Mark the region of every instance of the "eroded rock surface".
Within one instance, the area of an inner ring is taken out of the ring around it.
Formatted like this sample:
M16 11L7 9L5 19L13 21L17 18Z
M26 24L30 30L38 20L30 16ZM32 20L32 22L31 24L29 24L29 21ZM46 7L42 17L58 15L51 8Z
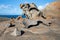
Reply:
M37 22L33 22L30 19L26 19L26 18L25 19L20 17L21 19L18 18L13 20L15 20L15 23L14 22L15 26L14 27L10 27L10 28L7 27L10 25L10 21L5 21L0 23L0 40L60 40L60 16L55 16L55 14L54 14L56 12L57 13L56 11L54 12L53 13L50 11L50 13L48 11L45 10L44 12L46 13L46 12L48 12L48 14L46 14L47 19L44 19L40 17L36 17L36 18L32 19L33 21L40 20L40 21L43 21L44 23L48 24L50 21L52 24L50 26L47 26L41 23L38 25L37 26L32 26L31 28L25 28L27 24L28 25L29 24L30 25L30 24L36 24ZM12 36L12 35L10 35L14 31L15 28L18 28L18 31L20 31L21 32L21 30L25 32L23 35L20 35L20 36ZM26 24L25 26L23 22L25 22ZM56 2L54 2L57 5L57 3ZM53 4L53 6L56 6ZM58 13L57 15L59 15ZM17 19L19 19L18 21ZM51 15L50 14L51 13ZM23 20L25 20L23 21ZM50 10L50 9L49 9ZM59 11L60 12L60 11ZM30 21L29 20L30 20Z

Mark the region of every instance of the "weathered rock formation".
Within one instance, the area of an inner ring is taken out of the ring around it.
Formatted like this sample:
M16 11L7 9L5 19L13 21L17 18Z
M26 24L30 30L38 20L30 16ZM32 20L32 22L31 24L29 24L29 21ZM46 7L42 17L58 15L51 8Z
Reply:
M8 27L10 25L10 21L5 21L5 22L2 22L0 23L0 38L1 40L60 40L60 16L59 16L60 14L59 13L60 13L60 10L59 10L59 3L58 2L53 2L53 3L49 4L49 7L48 8L47 7L43 10L43 13L45 13L46 14L46 19L43 18L41 17L36 17L32 19L28 19L28 18L22 18L22 17L19 17L13 20L15 20L15 22L14 21L12 21L12 24L15 24L15 26L14 27ZM56 8L52 8L52 6L51 5L53 4L53 7L55 7L56 6ZM46 24L51 24L50 26L48 26ZM22 36L17 36L17 35L22 35ZM13 34L13 36L9 34ZM52 9L54 9L53 11ZM25 27L27 27L26 29ZM15 35L16 37L14 37ZM57 9L57 12L56 9ZM55 14L55 13L57 13ZM38 23L40 23L38 24ZM28 28L28 27L30 27ZM18 28L16 29L16 28ZM17 30L17 29L19 29ZM16 34L14 35L14 34ZM57 6L58 5L58 6ZM51 7L50 6L51 6ZM49 11L50 10L50 11ZM57 15L58 15L58 16ZM51 23L52 23L52 24ZM36 25L37 24L37 25Z

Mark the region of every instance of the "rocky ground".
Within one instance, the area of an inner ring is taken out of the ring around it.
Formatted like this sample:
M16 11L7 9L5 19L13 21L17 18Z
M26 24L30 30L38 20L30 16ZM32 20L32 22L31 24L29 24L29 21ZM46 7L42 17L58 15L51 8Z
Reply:
M9 25L10 21L6 21L0 22L0 40L60 40L60 16L54 16L56 15L60 15L60 14L59 14L55 11L57 14L52 13L54 14L50 15L53 16L52 24L49 26L48 26L41 24L37 25L39 26L34 26L28 29L22 29L26 32L22 35L16 36L12 36L11 34L17 26L18 30L19 28L19 32L21 28L25 27L23 24L18 21L17 20L14 27L12 27L8 28L8 27L10 24ZM49 18L45 20L49 21L51 19ZM45 9L44 14L46 11ZM53 9L53 11L54 11L54 10ZM40 19L41 19L41 18L40 17Z
M32 27L28 29L25 29L25 33L21 36L22 35L18 36L14 36L10 35L15 28L16 27L18 27L20 29L25 26L22 24L20 24L16 22L16 26L14 27L8 28L9 24L9 21L5 21L0 23L0 40L60 40L60 23L59 22L60 18L59 18L55 20L54 20L51 25L52 26L46 26L42 24L41 24L37 26Z
M11 20L8 18L4 18L0 17L0 22Z

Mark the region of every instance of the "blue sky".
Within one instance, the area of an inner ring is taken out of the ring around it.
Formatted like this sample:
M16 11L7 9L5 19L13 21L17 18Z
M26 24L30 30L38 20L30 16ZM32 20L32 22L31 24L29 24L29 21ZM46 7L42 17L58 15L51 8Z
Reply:
M25 2L30 3L35 3L38 7L39 9L43 9L44 7L50 3L56 1L54 0L0 0L0 15L22 15L22 11L19 6L20 6L21 3L27 3Z

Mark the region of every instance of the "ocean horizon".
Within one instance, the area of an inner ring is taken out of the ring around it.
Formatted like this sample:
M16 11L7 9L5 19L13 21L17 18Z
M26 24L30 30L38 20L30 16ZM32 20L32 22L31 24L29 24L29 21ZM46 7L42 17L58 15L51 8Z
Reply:
M26 16L24 15L0 15L1 18L17 18L18 16L22 16L22 18L26 18Z

